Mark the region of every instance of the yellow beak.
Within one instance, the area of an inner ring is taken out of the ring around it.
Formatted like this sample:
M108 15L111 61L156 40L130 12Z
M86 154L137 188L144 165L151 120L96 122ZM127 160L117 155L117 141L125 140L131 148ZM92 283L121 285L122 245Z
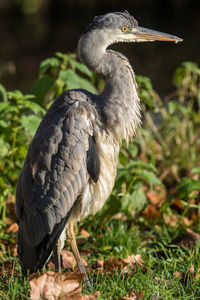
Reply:
M177 43L183 41L183 39L179 38L179 37L168 34L161 32L145 28L141 27L137 26L139 27L133 29L132 32L134 34L135 40L136 42L148 41L170 41Z

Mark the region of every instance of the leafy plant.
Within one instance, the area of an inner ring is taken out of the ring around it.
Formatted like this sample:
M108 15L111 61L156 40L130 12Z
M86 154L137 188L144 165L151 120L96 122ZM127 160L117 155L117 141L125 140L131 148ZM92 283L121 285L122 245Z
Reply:
M82 88L86 89L91 92L96 93L98 92L94 85L95 81L95 75L84 65L78 61L75 54L70 54L68 55L63 53L57 52L54 57L48 58L43 61L40 65L39 71L39 75L38 79L34 83L32 88L32 92L36 97L37 103L44 105L46 101L51 101L58 96L64 91L70 89Z
M182 178L178 185L177 189L178 195L180 199L192 199L197 198L200 194L200 180L198 175L198 179L190 178L186 177ZM200 176L200 167L195 167L197 168L193 168L191 171L192 174L199 174Z
M180 68L175 71L173 79L178 91L166 97L162 101L152 87L148 79L138 77L138 81L140 94L145 103L142 103L144 114L144 120L142 128L138 130L138 142L140 145L140 154L142 158L155 164L159 171L159 177L168 184L172 185L173 181L178 182L183 175L189 175L190 171L200 160L200 131L199 123L200 101L200 69L197 64L187 62L182 64ZM145 99L150 99L148 103Z
M118 212L116 211L123 210L128 211L129 214L133 215L137 212L143 209L147 203L147 200L145 190L154 188L155 186L163 184L157 176L157 171L155 167L150 163L146 163L140 160L136 160L137 148L134 144L127 149L123 147L120 153L120 160L114 190L113 190L109 204L109 208L107 213L114 214Z
M24 95L19 91L6 92L5 87L4 89L1 85L1 89L4 93L2 102L0 102L0 149L1 147L0 156L0 189L1 193L5 197L14 192L18 176L22 166L27 150L28 145L30 142L44 114L45 110L32 100L35 98L33 95ZM0 209L0 213L4 210L3 206L1 204Z

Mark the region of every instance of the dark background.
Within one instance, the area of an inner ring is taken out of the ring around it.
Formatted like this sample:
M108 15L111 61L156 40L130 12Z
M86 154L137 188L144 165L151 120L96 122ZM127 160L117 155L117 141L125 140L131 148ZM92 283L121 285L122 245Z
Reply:
M53 55L56 51L67 52L76 52L78 39L84 29L91 21L93 16L110 12L128 10L138 21L141 26L173 34L183 38L184 42L179 44L158 42L152 43L128 44L119 44L111 47L122 52L128 57L136 73L151 77L155 89L161 94L165 94L173 91L172 78L173 71L183 61L194 61L198 63L200 59L200 0L128 0L124 1L120 0L13 0L0 0L0 34L1 38L0 51L0 82L8 89L20 89L25 92L30 92L32 83L36 79L39 65L42 60Z

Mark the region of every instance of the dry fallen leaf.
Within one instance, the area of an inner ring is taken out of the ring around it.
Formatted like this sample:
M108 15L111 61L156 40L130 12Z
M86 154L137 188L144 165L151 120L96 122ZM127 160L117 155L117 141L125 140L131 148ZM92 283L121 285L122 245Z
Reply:
M79 233L79 235L80 235L86 238L90 237L91 235L89 232L84 229L81 229Z
M193 224L193 220L188 219L187 217L183 217L183 220L182 218L181 224L188 226L189 226Z
M200 269L197 269L195 272L194 264L192 264L192 265L183 275L184 282L188 281L189 279L189 281L198 280L200 279Z
M98 298L100 296L100 292L98 291L97 291L93 294L95 295L89 295L79 294L75 294L70 296L66 296L62 297L62 299L60 300L94 300Z
M61 251L62 258L62 262L63 268L74 268L76 264L76 261L72 252L64 249L64 250Z
M139 300L144 298L144 294L143 291L139 291L141 292L135 292L135 295L131 296L130 294L129 297L127 296L116 298L111 299L114 300Z
M17 244L12 244L7 247L7 251L10 251L11 255L14 256L18 256L17 249L18 248Z
M173 275L176 277L182 278L183 277L181 273L179 271L175 271Z
M170 215L165 215L164 218L166 223L173 227L177 225L178 223L179 219L176 215L168 216Z
M123 215L125 214L120 212L116 214L113 216L113 219L125 221L127 220L127 216L125 215Z
M200 239L200 234L196 233L189 228L186 229L187 234L191 236L195 241L199 241Z
M124 260L127 264L131 265L135 265L136 263L140 266L142 266L142 263L141 254L134 255L134 254L130 256L129 256L125 259Z
M187 270L189 271L187 271L191 279L194 279L196 274L195 275L194 264Z
M111 257L105 261L104 262L104 270L109 271L112 275L113 273L113 271L117 269L119 271L121 271L126 265L127 267L127 263L122 259L118 257L116 258Z
M37 300L41 298L39 297L43 297L47 300L53 300L64 295L68 295L68 296L82 292L81 291L80 283L83 281L84 275L85 274L77 273L63 273L65 274L55 273L51 271L43 273L40 277L37 273L32 274L30 277L30 286L31 290L30 295L31 300Z
M76 266L76 261L72 252L65 249L64 248L61 252L62 260L62 266L64 269L68 269L69 268L74 269ZM55 265L53 261L53 259L52 259L48 262L47 266L49 269L54 270L55 270ZM87 267L87 262L82 258L83 265L86 267Z
M168 285L170 282L170 281L163 278L162 278L155 276L154 280L157 282L164 283Z
M138 255L133 255L129 256L125 259L122 259L118 257L115 258L111 257L108 259L104 261L102 260L97 260L93 266L94 267L92 267L95 273L99 273L103 274L106 271L110 272L112 276L114 270L122 271L122 273L127 273L131 271L129 270L135 270L139 264L140 267L144 266L141 258L141 254L136 254Z
M137 300L145 298L144 297L144 292L142 291L138 292L135 292L136 298Z
M150 219L161 218L161 214L158 208L151 204L149 204L142 213L145 217L146 218Z
M101 273L99 274L104 274L104 267L103 269L104 265L104 261L102 260L98 260L93 264L92 269L94 270L95 274Z
M142 265L141 254L136 254L138 255L133 255L129 256L125 259L123 260L128 264L123 268L122 272L125 273L129 273L131 269L132 270L136 270L137 266L139 265L141 268L143 264Z
M149 199L152 205L156 206L161 207L162 203L166 200L166 195L160 194L155 191L148 191L146 194L148 199Z
M173 203L172 201L171 207L173 207L177 209L178 211L182 212L184 209L184 207L182 203L177 199L175 199L174 201L173 199Z
M174 241L173 239L173 243L179 246L183 247L187 247L191 248L195 246L198 240L199 242L200 238L200 234L196 233L189 228L188 229L187 227L186 232L183 236L178 236Z
M18 224L16 223L11 224L7 229L6 232L9 233L17 233L18 231Z

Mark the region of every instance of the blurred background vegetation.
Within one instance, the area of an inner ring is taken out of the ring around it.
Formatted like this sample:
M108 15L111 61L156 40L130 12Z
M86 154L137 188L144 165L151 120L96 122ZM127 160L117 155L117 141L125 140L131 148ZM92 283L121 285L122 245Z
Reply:
M120 0L76 0L72 1L66 0L0 0L0 33L2 41L0 47L0 80L9 90L18 88L24 92L29 92L33 81L36 77L39 64L45 58L53 55L56 51L76 53L77 43L78 39L81 33L95 15L103 14L107 12L127 10L138 20L140 25L146 27L177 35L184 39L184 43L176 45L168 43L150 43L131 45L120 44L112 46L128 56L137 74L142 74L151 78L155 89L161 94L165 94L173 90L172 82L170 79L174 70L184 60L199 61L200 35L199 36L200 20L199 16L200 6L199 0L165 0L161 1L157 0L127 0L125 3Z

